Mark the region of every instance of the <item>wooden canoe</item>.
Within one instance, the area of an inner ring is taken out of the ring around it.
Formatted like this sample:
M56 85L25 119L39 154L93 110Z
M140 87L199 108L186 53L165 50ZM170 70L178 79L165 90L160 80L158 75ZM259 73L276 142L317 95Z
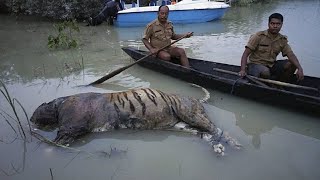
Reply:
M179 64L165 61L155 58L151 56L140 62L139 65L167 75L175 77L185 81L197 84L207 88L215 89L224 92L239 96L253 99L258 101L270 103L273 105L281 105L288 107L298 108L299 110L306 111L320 112L320 78L308 76L305 76L304 80L299 82L299 84L295 84L296 80L293 76L292 82L288 83L257 78L252 76L246 76L246 78L240 78L238 74L240 67L238 66L203 60L188 58L192 69L185 68ZM138 60L148 54L148 52L129 47L125 47L121 49L126 52L129 56L135 60Z

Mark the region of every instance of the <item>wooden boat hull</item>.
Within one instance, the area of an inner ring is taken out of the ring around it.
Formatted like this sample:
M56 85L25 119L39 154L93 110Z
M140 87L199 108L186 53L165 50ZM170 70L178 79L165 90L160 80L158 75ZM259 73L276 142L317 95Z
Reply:
M304 111L311 111L320 110L320 94L319 90L320 86L320 78L305 76L305 79L298 84L304 86L311 87L318 90L307 90L298 88L286 87L282 87L281 89L272 87L264 87L242 78L237 75L213 70L216 69L220 69L233 72L239 72L240 68L239 66L231 65L220 63L189 58L189 62L193 69L184 68L183 66L171 62L167 62L153 57L150 57L138 63L142 66L164 74L178 78L182 80L200 85L204 87L213 89L239 96L253 99L258 101L270 103L276 105L281 105L287 107L297 108ZM131 57L135 60L138 60L148 54L148 52L139 50L129 47L124 47L123 50Z

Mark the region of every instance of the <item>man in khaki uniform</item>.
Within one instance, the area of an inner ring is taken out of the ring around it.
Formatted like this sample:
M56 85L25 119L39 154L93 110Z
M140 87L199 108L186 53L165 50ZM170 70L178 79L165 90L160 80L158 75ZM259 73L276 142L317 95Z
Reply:
M241 60L241 70L239 73L240 76L246 76L246 66L248 66L248 74L258 77L276 79L274 80L288 81L289 79L294 73L297 69L296 75L298 80L302 80L304 77L303 70L297 58L293 52L288 42L287 37L279 33L282 27L283 23L283 17L280 13L275 13L269 16L268 30L257 32L256 34L252 35L248 43L245 47ZM281 52L283 57L287 56L289 60L276 60L277 55ZM247 62L249 56L249 62Z
M171 43L171 40L176 40L186 35L184 34L175 34L173 26L171 22L167 20L169 14L169 10L168 6L160 6L158 12L158 18L147 25L143 36L142 41L148 50L152 53L156 53L158 50ZM189 62L185 52L184 49L177 47L171 46L161 51L156 55L156 56L163 60L170 61L172 57L176 57L180 59L180 63L184 66L189 68ZM190 33L186 33L187 37L191 37L192 33L188 32Z

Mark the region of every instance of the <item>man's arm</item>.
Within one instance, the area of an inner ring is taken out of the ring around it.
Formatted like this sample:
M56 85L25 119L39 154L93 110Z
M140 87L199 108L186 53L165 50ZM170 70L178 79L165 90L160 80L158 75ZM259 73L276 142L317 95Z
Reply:
M142 38L142 41L147 49L152 53L156 53L158 49L153 47L150 42L150 37L152 36L153 32L151 24L148 24L144 31L144 34Z
M147 38L142 38L142 41L146 47L151 53L155 53L158 49L154 48L150 43L149 40L145 39Z
M258 33L251 35L249 40L242 55L241 60L241 68L239 72L239 75L243 77L244 76L246 75L246 70L247 60L250 54L255 50L258 45L260 41L260 38L261 32L258 32Z
M295 54L292 51L287 54L288 59L297 69L297 73L296 73L298 80L303 80L304 76L303 70Z
M242 55L241 60L241 68L239 74L239 75L243 77L244 76L246 75L246 68L248 56L251 54L251 50L250 49L246 47Z

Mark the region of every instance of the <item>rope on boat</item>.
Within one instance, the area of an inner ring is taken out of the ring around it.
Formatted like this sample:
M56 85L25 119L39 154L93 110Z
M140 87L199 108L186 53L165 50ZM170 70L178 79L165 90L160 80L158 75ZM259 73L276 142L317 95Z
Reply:
M232 88L230 94L232 95L234 91L234 88L237 82L241 79L243 78L241 77L239 78L233 83Z

